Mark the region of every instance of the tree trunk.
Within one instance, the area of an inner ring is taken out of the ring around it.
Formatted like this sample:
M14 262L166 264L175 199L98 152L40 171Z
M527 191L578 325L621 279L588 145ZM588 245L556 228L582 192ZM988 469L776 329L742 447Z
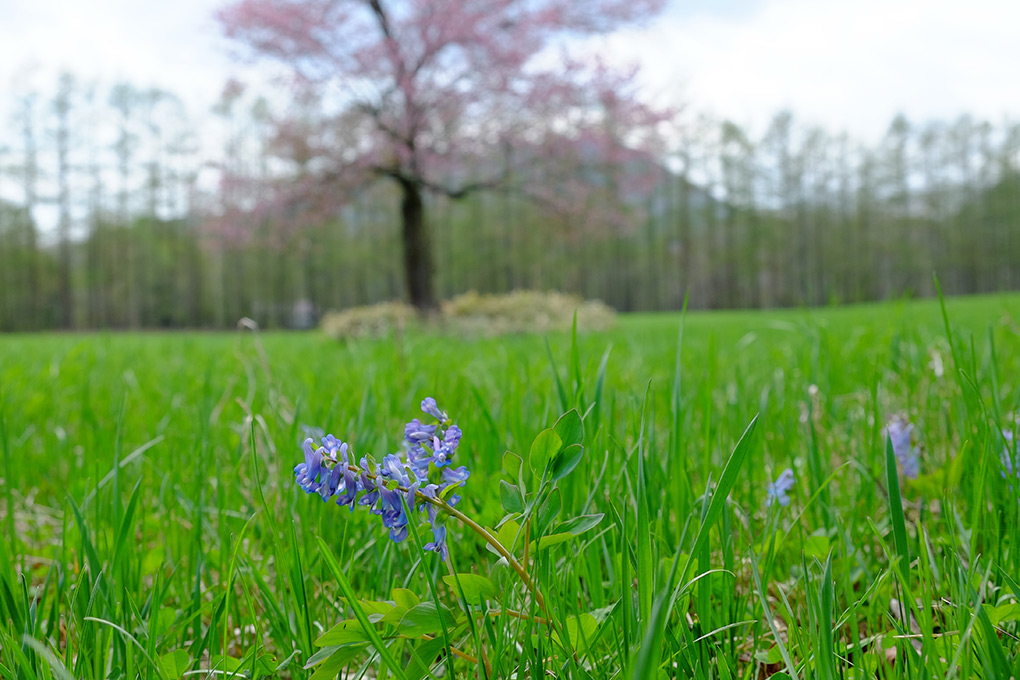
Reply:
M67 73L61 75L59 89L54 105L57 118L56 141L57 160L58 224L58 258L59 264L58 283L60 306L59 321L63 329L70 329L74 324L70 230L71 230L70 177L69 151L71 135L69 117L73 82Z
M430 312L438 309L434 286L433 256L424 217L424 206L421 188L412 182L401 179L402 198L401 202L402 236L406 282L409 301L419 312Z

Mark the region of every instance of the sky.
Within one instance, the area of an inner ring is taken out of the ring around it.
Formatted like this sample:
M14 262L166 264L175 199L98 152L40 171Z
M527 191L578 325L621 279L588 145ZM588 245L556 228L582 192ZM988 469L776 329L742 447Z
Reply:
M624 62L640 64L645 95L655 101L727 118L760 134L776 111L789 108L800 121L870 140L880 137L898 112L915 121L951 119L965 112L997 122L1006 116L1020 120L1020 87L1016 87L1020 50L1020 0L671 0L666 12L649 25L599 40L597 48ZM8 92L49 86L64 67L83 79L111 83L123 78L141 86L159 86L179 94L195 112L209 109L228 77L250 75L252 67L238 66L213 16L222 0L88 0L0 0L0 117Z

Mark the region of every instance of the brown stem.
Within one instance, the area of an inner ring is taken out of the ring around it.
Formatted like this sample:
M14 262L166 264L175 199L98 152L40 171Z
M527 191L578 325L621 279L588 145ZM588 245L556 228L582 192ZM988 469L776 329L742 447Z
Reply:
M449 648L454 655L472 663L476 664L478 663L478 659L456 648L451 645ZM429 641L435 639L435 637L427 634L420 635L420 638ZM406 636L400 636L406 639L419 639Z
M492 618L498 618L505 615L513 618L517 618L523 620L528 620L543 625L550 625L552 620L539 617L534 617L517 611L504 609L499 611L491 611L487 614Z
M442 499L429 497L417 489L415 495L418 501L431 503L448 514L456 518L462 523L477 533L505 559L531 593L534 599L547 618L545 619L565 644L570 644L568 637L560 633L558 627L547 606L543 595L526 570L515 558L510 551L499 542L489 531ZM353 465L348 464L348 469L360 474L364 473L374 480L378 480L378 476ZM406 493L408 489L398 485L397 489Z
M525 569L503 545L483 527L464 514L442 500L430 498L419 493L422 498L438 507L459 520L484 538L502 557L506 558L509 564L532 594L536 602L545 614L551 619L551 615L545 603L542 593L534 583Z

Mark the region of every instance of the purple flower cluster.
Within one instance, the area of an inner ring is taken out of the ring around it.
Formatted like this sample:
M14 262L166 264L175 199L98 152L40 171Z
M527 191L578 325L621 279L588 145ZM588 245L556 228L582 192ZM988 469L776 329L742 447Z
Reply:
M363 456L356 463L348 444L327 433L321 440L321 446L315 447L312 438L305 439L302 446L305 460L294 467L296 482L307 493L317 493L325 501L336 498L338 505L349 506L352 512L355 504L368 506L371 512L379 516L395 542L403 541L408 533L408 524L418 512L426 512L434 538L424 549L446 555L446 528L434 502L442 500L453 507L461 498L451 490L464 484L470 475L465 465L456 468L452 465L462 432L437 405L435 399L428 397L421 402L422 411L435 420L424 423L415 418L405 426L403 452L386 455L379 464L370 456Z
M792 469L786 468L774 482L770 482L767 487L767 505L771 505L776 502L785 507L791 502L788 493L795 485L795 477Z
M919 476L919 448L912 445L912 435L914 427L904 416L897 414L892 417L884 430L891 440L894 454L902 470L905 477L913 479Z

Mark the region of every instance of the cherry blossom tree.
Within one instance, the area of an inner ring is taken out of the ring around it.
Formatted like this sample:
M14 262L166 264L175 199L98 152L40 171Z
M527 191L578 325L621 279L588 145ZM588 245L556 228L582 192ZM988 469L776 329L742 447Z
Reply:
M642 104L633 94L634 71L614 71L598 61L567 57L567 43L581 37L607 33L654 16L664 0L271 0L240 0L222 9L218 15L227 35L250 49L252 56L270 58L284 65L302 90L315 89L323 102L320 121L310 126L307 119L278 121L278 148L293 161L294 175L273 201L288 203L291 216L295 205L321 205L342 199L368 180L387 179L398 188L407 290L410 302L423 312L435 308L434 259L426 213L427 194L457 199L479 190L514 187L562 211L584 202L581 176L569 183L553 185L530 172L539 161L596 158L600 164L621 161L650 140L663 114Z

